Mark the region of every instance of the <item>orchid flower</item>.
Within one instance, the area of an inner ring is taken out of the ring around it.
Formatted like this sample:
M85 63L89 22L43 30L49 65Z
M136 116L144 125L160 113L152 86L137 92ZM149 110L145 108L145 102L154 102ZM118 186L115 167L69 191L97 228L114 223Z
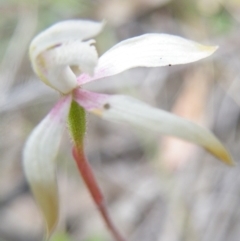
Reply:
M23 156L24 169L29 184L46 221L48 237L53 232L58 220L58 191L56 177L56 165L55 158L57 154L63 131L67 125L73 144L73 156L80 172L102 216L117 241L124 240L113 225L105 208L102 195L90 166L84 155L85 110L107 120L124 123L141 128L148 132L152 131L161 134L175 136L200 145L227 164L233 164L231 157L217 138L206 129L165 111L151 107L144 103L131 97L120 95L110 95L91 92L83 89L83 84L99 79L117 74L129 69L137 67L154 67L188 63L196 61L211 55L216 49L216 47L201 45L195 42L179 37L166 34L147 34L125 40L114 46L99 58L92 38L101 32L104 23L85 20L69 20L55 24L39 34L31 42L29 52L33 70L43 82L60 93L61 98L49 113L37 126L30 135L26 143Z

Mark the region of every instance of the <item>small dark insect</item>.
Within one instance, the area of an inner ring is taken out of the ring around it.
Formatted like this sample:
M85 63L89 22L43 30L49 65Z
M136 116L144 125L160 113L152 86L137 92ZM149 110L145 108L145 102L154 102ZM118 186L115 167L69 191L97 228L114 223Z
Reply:
M169 66L172 66L170 63Z
M103 105L104 109L110 109L110 105L111 104L107 103Z

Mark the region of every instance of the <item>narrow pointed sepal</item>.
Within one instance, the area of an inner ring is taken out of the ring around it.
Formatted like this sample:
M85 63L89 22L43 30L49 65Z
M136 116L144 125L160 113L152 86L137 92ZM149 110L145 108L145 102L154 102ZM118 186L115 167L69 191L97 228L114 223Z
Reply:
M59 214L58 190L56 180L55 160L66 121L71 101L71 96L67 96L60 100L51 111L38 125L33 131L29 137L26 143L23 155L23 162L24 170L32 191L46 221L47 231L47 237L49 237L53 231L57 223Z
M208 130L192 122L162 110L157 109L131 97L118 95L105 95L76 89L74 99L87 110L105 119L117 122L129 124L133 126L164 135L169 135L177 137L202 146L203 147L212 154L224 162L229 165L233 165L234 163L229 153L217 138Z

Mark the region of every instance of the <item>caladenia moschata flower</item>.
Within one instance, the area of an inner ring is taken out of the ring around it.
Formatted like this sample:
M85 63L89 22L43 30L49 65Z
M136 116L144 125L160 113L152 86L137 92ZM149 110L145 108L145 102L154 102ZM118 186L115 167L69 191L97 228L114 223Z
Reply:
M90 92L82 88L83 84L99 79L117 74L134 67L154 67L188 63L196 61L211 55L217 47L204 46L180 37L164 34L147 34L122 41L109 50L99 58L94 45L95 41L90 39L100 33L103 27L103 23L84 20L69 20L55 24L35 37L32 41L30 47L30 57L34 71L42 81L61 94L61 98L49 113L38 125L33 131L26 143L23 160L25 173L34 195L46 221L48 237L53 232L58 220L58 191L56 177L55 159L63 132L67 125L73 142L73 155L83 179L86 184L108 227L117 240L124 240L119 234L111 222L104 204L103 198L92 171L84 155L85 111L95 114L104 119L119 122L127 123L147 131L152 131L167 135L172 135L200 145L227 164L233 164L230 156L222 144L207 129L162 110L157 109L131 97L120 95L110 95Z

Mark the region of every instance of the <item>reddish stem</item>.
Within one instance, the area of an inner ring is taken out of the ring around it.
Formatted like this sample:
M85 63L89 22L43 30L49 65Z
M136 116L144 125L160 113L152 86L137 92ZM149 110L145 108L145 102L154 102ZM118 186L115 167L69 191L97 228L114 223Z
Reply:
M86 159L83 151L82 148L73 147L73 156L75 160L78 167L79 172L80 172L83 179L88 188L91 195L95 203L99 210L101 215L105 222L108 228L112 234L116 241L125 241L125 240L120 234L115 227L108 214L108 212L106 208L104 203L104 199L101 191L98 185L95 177L93 173L92 169L90 165Z

